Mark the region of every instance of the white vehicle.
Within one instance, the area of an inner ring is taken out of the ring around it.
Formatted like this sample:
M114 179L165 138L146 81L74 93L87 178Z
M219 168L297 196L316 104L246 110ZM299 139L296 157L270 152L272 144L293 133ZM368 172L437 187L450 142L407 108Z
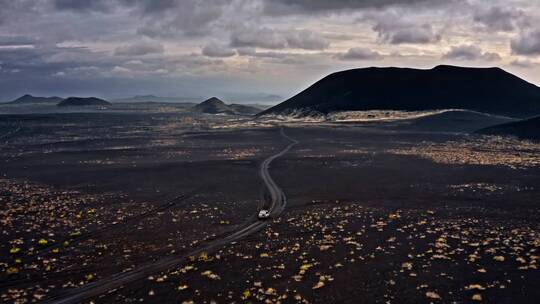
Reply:
M261 219L268 219L270 217L270 213L269 210L263 210L265 209L261 210L260 210L258 214L258 218Z

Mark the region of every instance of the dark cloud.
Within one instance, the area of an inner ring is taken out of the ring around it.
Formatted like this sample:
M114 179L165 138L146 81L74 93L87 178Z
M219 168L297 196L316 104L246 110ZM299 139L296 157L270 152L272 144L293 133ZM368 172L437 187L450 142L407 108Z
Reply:
M274 15L301 14L308 14L316 12L349 11L359 9L381 8L391 6L408 6L417 5L430 6L442 4L448 4L452 2L463 2L458 0L266 0L264 3L264 9L267 14Z
M115 49L115 55L126 56L141 56L149 54L158 54L164 52L164 47L158 42L144 41L141 41L134 43L120 46Z
M139 8L143 12L147 14L161 13L167 10L176 9L181 8L182 1L176 0L158 0L160 1L152 0L119 0L123 3L129 5L133 5Z
M204 4L204 2L190 0L186 0L181 6L172 10L166 11L157 16L151 15L146 17L142 26L138 29L138 33L150 37L177 37L181 34L192 36L200 36L210 34L212 29L211 25L219 19L223 14L223 7L218 5Z
M38 42L37 40L31 37L23 36L4 35L0 35L0 46L6 47L13 46L32 46Z
M488 9L482 8L478 9L474 14L473 18L475 22L482 24L487 30L494 31L499 31L508 32L512 31L516 29L517 25L525 16L524 12L521 10L509 7L497 7L491 7Z
M327 55L323 53L302 54L292 53L284 51L257 51L255 48L245 47L243 48L238 48L237 51L238 55L257 59L257 62L271 63L275 64L296 65L300 65L305 64L310 61L310 57L324 57Z
M84 11L105 11L109 10L112 6L113 1L101 0L79 1L81 0L55 0L54 3L55 8L61 10Z
M441 35L434 31L431 25L427 24L418 25L411 23L397 22L393 22L391 18L377 23L372 29L377 32L380 39L385 42L392 44L424 44L437 42L441 40Z
M27 0L19 0L15 1L11 0L0 0L0 25L4 24L12 20L18 20L22 15L34 13L39 10L45 3L41 1Z
M238 55L242 56L246 56L262 58L271 58L282 59L286 58L290 56L290 54L282 52L277 52L273 51L267 52L262 52L258 51L254 48L244 47L246 48L238 48L237 51Z
M235 48L254 47L269 49L280 49L291 48L311 50L322 50L328 48L330 44L327 40L313 32L308 30L303 30L297 31L293 30L285 32L277 32L268 28L254 29L246 29L236 32L231 35L231 40L230 45Z
M269 49L282 49L287 46L287 42L285 38L277 33L273 30L268 28L261 28L263 29L251 30L245 29L247 30L238 31L232 34L231 39L230 45L237 48L248 47L257 47Z
M202 54L208 57L231 57L235 55L236 55L236 51L227 47L228 46L219 45L216 43L210 43L201 49Z
M520 33L519 36L511 41L511 48L513 53L515 54L531 56L536 56L540 55L540 30L527 30Z
M473 45L461 45L459 46L453 46L450 51L443 55L443 59L449 59L469 61L477 60L490 61L497 61L502 59L500 55L496 53L488 52L483 52L480 48Z
M511 65L516 67L523 68L532 68L537 66L539 64L528 60L519 60L519 59L511 62Z
M289 47L294 48L310 50L322 50L328 48L330 44L328 41L311 31L307 30L302 30L300 31L293 31L288 34L286 38Z
M381 54L375 51L367 49L356 47L357 48L352 48L350 49L345 53L338 55L338 58L342 60L373 60L382 59L383 57Z
M58 75L68 70L88 68L91 67L97 69L107 69L115 62L100 54L94 53L84 48L41 47L41 46L30 48L0 49L0 61L3 67L0 73L0 82L7 83L15 81L22 81L25 83L30 83L44 79L50 79L53 75ZM93 74L93 78L99 75Z
M55 8L61 10L68 10L78 12L96 11L103 12L108 12L122 8L135 9L145 13L151 14L164 11L164 10L176 8L181 4L181 1L175 0L161 0L157 1L151 0L85 0L87 1L79 0L54 0L53 3Z
M540 33L534 31L534 20L540 13L540 6L533 1L516 0L510 5L502 5L503 1L456 0L179 0L0 0L0 96L34 86L56 90L73 89L109 92L141 85L144 80L152 79L152 84L163 89L154 79L170 84L175 82L165 80L180 77L198 77L205 80L237 76L275 88L287 87L291 90L308 75L319 75L355 65L354 59L369 62L384 59L385 64L420 66L437 63L442 58L482 62L499 60L501 56L467 45L453 48L445 55L435 53L441 48L433 45L448 41L481 41L486 48L499 49L501 45L510 45L513 53L523 55L505 59L505 63L519 57L513 66L524 66L540 54ZM283 80L280 74L292 75L295 81ZM338 50L347 50L354 40L356 47L337 55ZM236 54L243 60L224 60ZM388 44L382 54L380 43ZM245 85L237 84L237 88L246 89ZM123 85L116 89L110 83Z
M54 7L59 10L66 10L74 12L85 13L91 11L105 13L112 13L122 10L128 11L131 16L140 18L140 25L137 31L139 34L151 37L174 37L180 34L192 35L194 36L207 34L210 30L209 25L218 19L222 16L224 8L232 2L232 0L162 0L158 1L152 0L90 0L86 1L78 0L54 0Z

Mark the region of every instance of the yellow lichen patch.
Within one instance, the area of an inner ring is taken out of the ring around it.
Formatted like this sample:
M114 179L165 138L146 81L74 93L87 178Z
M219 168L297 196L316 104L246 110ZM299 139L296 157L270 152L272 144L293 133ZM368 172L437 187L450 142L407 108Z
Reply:
M425 292L427 293L425 294L427 298L432 299L441 299L440 295L438 293L431 291L427 291L429 292Z
M21 248L17 247L14 247L10 249L10 253L12 254L16 254L21 252L22 251Z
M75 231L71 233L70 232L70 237L77 237L83 234L79 231Z
M482 295L480 294L474 294L471 299L475 301L482 301Z
M474 289L481 290L485 290L486 288L479 284L471 284L464 289L468 290L472 290Z
M244 300L246 300L251 297L251 293L250 290L246 289L242 294L241 298Z
M182 273L188 273L186 272L190 271L194 269L194 266L190 265L188 265L184 267L179 270Z
M495 256L493 259L496 261L501 262L505 261L505 260L504 256Z
M212 280L219 280L221 279L220 276L214 273L210 270L209 270L202 272L201 275L206 277Z
M312 288L313 289L319 289L325 286L325 283L323 281L319 281L319 282L315 284Z
M206 252L202 252L199 256L199 260L201 261L205 261L205 262L209 260L208 253Z
M19 269L15 267L9 267L6 271L8 275L18 274L19 273Z

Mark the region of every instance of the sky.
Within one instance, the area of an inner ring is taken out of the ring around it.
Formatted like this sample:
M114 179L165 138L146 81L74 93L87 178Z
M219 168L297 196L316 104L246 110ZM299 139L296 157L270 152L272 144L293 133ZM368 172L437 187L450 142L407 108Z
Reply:
M0 0L0 100L8 101L26 93L42 96L94 96L110 99L149 94L190 98L217 96L234 102L281 101L292 96L326 75L340 70L373 66L390 66L428 68L441 64L484 67L497 66L540 86L540 0L237 0Z

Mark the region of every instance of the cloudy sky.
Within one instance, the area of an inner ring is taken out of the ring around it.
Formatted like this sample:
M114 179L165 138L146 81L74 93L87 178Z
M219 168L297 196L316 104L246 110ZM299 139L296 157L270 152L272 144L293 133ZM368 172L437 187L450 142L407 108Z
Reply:
M0 100L9 100L25 93L66 96L75 95L114 98L145 94L165 96L204 97L216 95L232 101L268 100L288 97L329 73L344 69L372 66L395 66L429 68L439 64L451 64L473 66L499 66L540 86L540 0L238 0L0 0Z

